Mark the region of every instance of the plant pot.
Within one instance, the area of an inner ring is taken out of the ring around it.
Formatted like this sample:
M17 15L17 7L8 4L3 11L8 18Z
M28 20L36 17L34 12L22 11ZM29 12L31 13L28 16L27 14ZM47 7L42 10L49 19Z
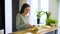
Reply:
M52 27L56 27L56 24L50 23L51 28Z
M40 24L40 18L37 18L37 25L39 28Z
M40 24L40 18L37 18L37 24Z
M49 26L50 26L50 19L48 17L46 20L46 25Z

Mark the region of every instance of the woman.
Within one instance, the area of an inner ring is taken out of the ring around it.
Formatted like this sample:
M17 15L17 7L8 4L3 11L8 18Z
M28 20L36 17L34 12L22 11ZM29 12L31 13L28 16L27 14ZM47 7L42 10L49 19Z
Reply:
M29 24L27 14L28 14L30 10L30 6L26 3L24 5L23 3L20 13L17 14L16 19L16 29L19 30L23 30L29 27L33 27L31 26L33 25Z

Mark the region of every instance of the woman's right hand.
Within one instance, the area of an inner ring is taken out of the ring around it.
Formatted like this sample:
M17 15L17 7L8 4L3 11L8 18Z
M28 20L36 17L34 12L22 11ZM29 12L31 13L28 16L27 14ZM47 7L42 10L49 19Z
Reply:
M31 24L27 23L26 26L33 26Z

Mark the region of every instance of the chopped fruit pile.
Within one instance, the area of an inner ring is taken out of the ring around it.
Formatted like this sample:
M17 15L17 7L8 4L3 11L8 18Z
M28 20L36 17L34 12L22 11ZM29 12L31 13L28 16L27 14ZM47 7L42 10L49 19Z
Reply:
M33 32L37 32L38 30L39 29L35 26L26 30L29 30L27 31Z

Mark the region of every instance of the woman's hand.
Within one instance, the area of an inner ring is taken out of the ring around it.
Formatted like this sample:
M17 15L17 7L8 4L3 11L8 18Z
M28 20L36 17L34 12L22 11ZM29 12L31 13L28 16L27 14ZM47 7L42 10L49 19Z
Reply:
M34 26L28 23L25 25L28 27L32 27Z
M26 26L33 26L31 24L27 23Z

